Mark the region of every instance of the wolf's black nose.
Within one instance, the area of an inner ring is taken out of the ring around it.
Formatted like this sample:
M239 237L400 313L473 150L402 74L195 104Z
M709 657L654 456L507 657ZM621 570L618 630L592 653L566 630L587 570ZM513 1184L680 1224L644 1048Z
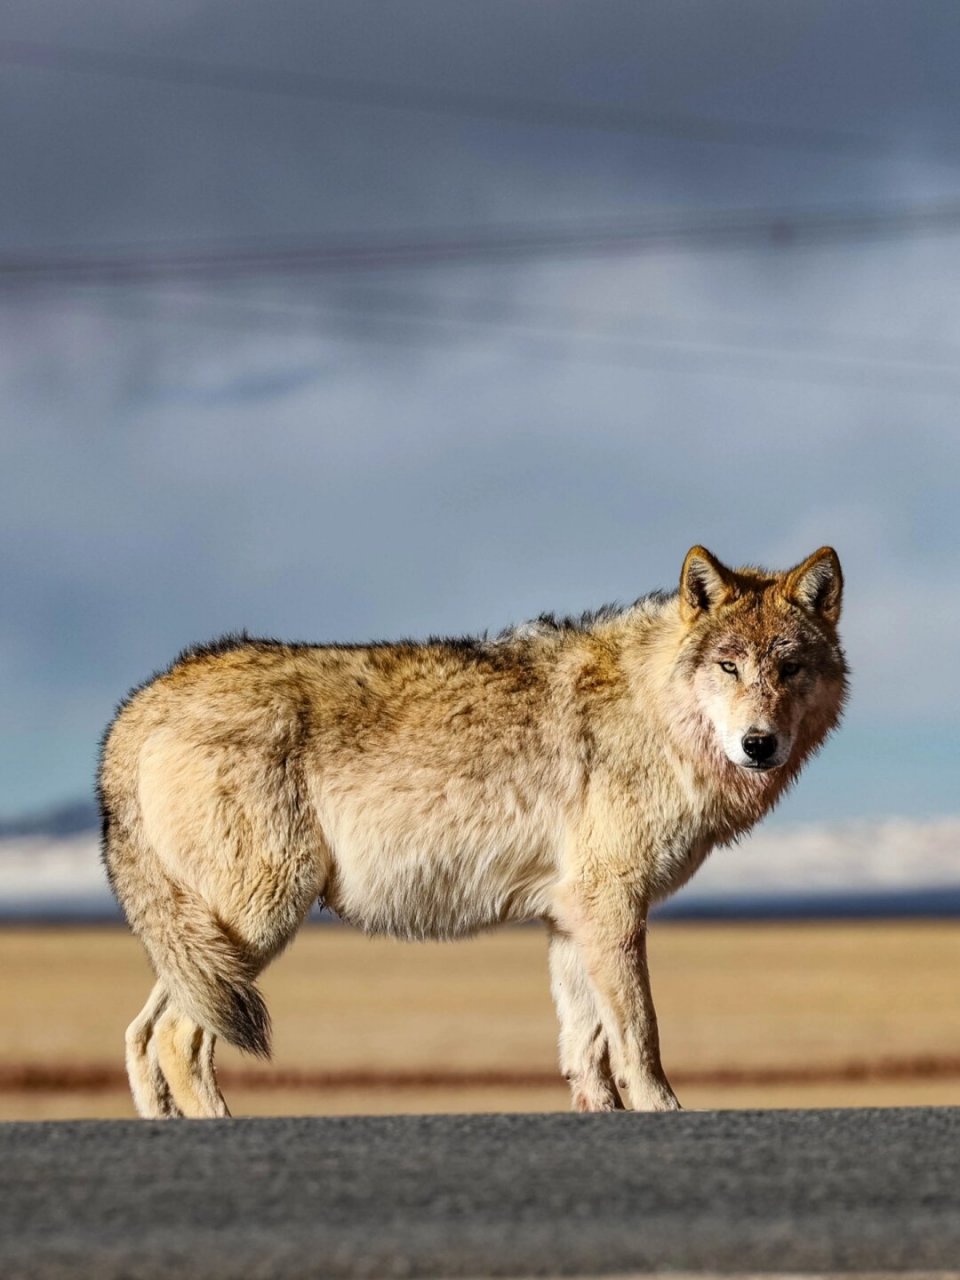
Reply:
M777 746L777 739L775 735L769 734L760 734L748 733L742 740L743 750L750 759L757 763L765 763L775 753Z

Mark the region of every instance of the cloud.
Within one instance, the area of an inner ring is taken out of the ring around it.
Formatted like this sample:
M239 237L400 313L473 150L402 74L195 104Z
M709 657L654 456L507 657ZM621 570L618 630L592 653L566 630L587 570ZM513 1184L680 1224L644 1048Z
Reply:
M838 546L847 573L846 633L855 669L855 732L946 733L958 689L951 643L957 624L956 483L960 245L946 237L577 257L338 277L265 278L212 284L0 293L0 394L8 427L0 436L0 647L8 737L0 764L0 809L13 810L87 787L96 737L118 694L188 642L232 627L325 639L497 628L545 608L578 609L674 582L686 546L701 540L730 561L794 562L826 540ZM957 95L952 25L907 17L903 6L747 5L625 5L470 5L292 5L279 23L264 6L16 3L8 14L11 37L564 101L611 101L654 114L794 123L880 140L860 154L538 128L26 68L7 68L0 91L5 116L19 123L0 137L0 158L7 173L0 250L48 253L54 244L118 249L135 243L378 234L404 229L660 216L755 204L770 208L951 198L958 194L951 140ZM841 735L809 796L852 813L867 765ZM952 805L947 767L927 764L909 783L926 804ZM903 800L887 758L888 793Z

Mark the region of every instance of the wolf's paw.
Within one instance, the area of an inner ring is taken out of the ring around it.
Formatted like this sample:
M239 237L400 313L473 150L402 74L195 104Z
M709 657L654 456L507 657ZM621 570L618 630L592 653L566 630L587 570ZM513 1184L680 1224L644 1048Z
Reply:
M648 1103L642 1103L638 1110L661 1112L675 1112L683 1109L677 1098L672 1092L666 1094L657 1096Z
M666 1080L661 1081L646 1082L641 1086L631 1091L630 1095L633 1111L662 1112L678 1111L682 1109L681 1105Z
M579 1112L591 1113L623 1110L623 1104L612 1082L604 1079L586 1080L571 1080L572 1100L572 1109Z
M588 1113L610 1112L623 1109L622 1104L607 1095L576 1093L572 1099L572 1109L577 1112Z

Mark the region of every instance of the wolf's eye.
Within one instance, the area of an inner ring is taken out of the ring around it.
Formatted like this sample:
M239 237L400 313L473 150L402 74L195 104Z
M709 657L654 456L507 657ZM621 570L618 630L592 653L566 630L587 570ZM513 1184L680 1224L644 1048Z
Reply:
M781 670L782 677L787 678L791 677L797 674L801 668L801 663L794 661L791 661L782 663Z
M722 670L727 673L733 675L737 675L737 667L735 663L731 661L723 661L719 663Z

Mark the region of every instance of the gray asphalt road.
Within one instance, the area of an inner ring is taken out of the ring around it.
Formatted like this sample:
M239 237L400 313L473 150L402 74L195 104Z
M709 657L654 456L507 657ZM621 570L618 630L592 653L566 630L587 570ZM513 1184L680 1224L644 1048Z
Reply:
M319 1277L582 1275L618 1271L829 1271L960 1268L960 1109L899 1110L582 1116L559 1115L256 1120L194 1123L80 1122L0 1125L0 1272L5 1280L57 1278L250 1277L279 1280Z

